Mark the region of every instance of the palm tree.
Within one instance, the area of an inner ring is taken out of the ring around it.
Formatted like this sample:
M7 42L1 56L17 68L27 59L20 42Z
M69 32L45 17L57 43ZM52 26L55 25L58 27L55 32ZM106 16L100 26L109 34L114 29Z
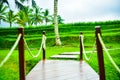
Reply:
M17 14L17 16L16 21L17 19L16 23L23 27L26 26L27 22L27 20L26 15L24 11L20 10Z
M58 0L54 0L54 28L56 41L56 45L61 45L61 41L59 35L58 26L58 22L57 18L58 8L57 10L58 6Z
M24 13L20 11L19 18L21 19L20 15L24 15L25 17L26 9L26 8L23 4L24 2L29 1L30 1L30 0L14 0L17 8L20 10L25 11ZM7 3L9 7L9 3L8 0L0 0L0 4L2 4ZM36 7L36 3L35 0L31 0L32 6L32 7ZM29 19L28 19L28 23L30 26L30 22L31 23ZM29 15L30 14L26 14L27 19L28 17ZM18 17L17 19L19 20ZM26 19L24 20L25 21L26 21ZM21 21L20 23L22 24ZM0 20L1 20L1 19L0 18ZM18 24L18 21L17 22ZM25 23L25 24L26 24L27 23Z
M4 21L9 23L10 25L10 29L12 27L12 23L15 22L16 18L16 15L12 12L14 11L10 10L8 11L10 12L6 13L6 17L5 17Z
M64 19L61 19L63 18L59 15L57 16L58 24L63 24ZM50 16L50 20L53 25L54 23L54 16Z
M14 0L16 5L18 9L22 10L24 7L25 6L21 3L27 2L25 1L30 1L28 0ZM5 2L9 7L9 3L8 0L0 0L0 4L4 4ZM32 7L36 6L36 4L35 0L31 0L32 4Z
M3 5L5 3L9 6L8 0L0 0L0 4Z
M1 20L4 20L5 18L5 14L8 7L9 6L3 6L1 3L0 6L0 23L1 25Z
M46 26L47 24L47 23L51 21L50 17L51 19L51 16L49 14L49 10L47 8L44 13L43 11L44 17L43 17L45 21Z
M39 24L43 22L43 17L42 13L44 12L40 11L43 9L36 6L34 9L35 9L34 12L34 14L32 16L32 20L33 24L35 24L37 26L38 22Z
M62 19L62 18L59 14L58 17L58 24L63 24L64 19Z
M25 12L25 16L27 20L27 25L31 26L30 25L32 24L32 20L30 19L32 19L32 15L33 9L31 8L28 7L30 6L25 6L23 11Z

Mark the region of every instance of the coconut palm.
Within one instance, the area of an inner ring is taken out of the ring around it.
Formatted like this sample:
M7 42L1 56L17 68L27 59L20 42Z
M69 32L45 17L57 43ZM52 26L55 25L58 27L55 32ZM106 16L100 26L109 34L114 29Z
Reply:
M47 23L51 21L50 17L51 19L51 16L49 14L49 10L47 9L46 8L44 13L43 11L44 16L43 17L45 21L46 26L47 24Z
M27 1L28 2L30 0L14 0L16 5L18 9L22 10L24 7L25 6L21 3L23 3ZM0 4L4 4L5 2L9 7L9 3L8 0L0 0ZM36 6L36 4L35 0L31 0L32 4L32 7Z
M1 25L1 20L4 20L5 18L5 14L8 7L9 6L3 6L1 3L0 6L0 23Z
M30 19L32 19L32 15L33 9L31 8L28 7L30 6L25 6L23 11L25 12L25 16L27 20L27 25L31 26L30 25L32 24L32 20Z
M8 0L0 0L0 4L3 5L5 3L9 6Z
M16 16L12 10L9 10L9 12L7 12L5 17L4 21L9 23L10 25L10 29L12 27L12 23L15 22L16 18Z
M57 16L58 24L63 24L64 22L63 23L64 19L62 19L62 17L60 15ZM54 23L54 16L50 16L50 20L53 25Z
M58 18L58 24L63 24L64 19L61 19L63 18L59 15L57 16Z
M43 15L42 8L39 8L37 5L34 9L34 14L32 16L32 21L34 25L35 23L36 27L38 23L39 24L43 22L43 17L42 13Z
M16 21L17 19L16 23L23 27L26 26L27 22L27 20L26 15L24 11L20 10L17 14L17 16Z
M58 9L58 0L54 0L54 28L56 41L56 45L61 45L61 41L59 36L58 23L57 17Z

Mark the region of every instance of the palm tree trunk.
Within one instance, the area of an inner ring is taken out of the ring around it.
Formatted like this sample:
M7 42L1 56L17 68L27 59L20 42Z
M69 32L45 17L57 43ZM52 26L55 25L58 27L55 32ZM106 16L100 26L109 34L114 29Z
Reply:
M47 19L45 19L45 23L47 26Z
M10 22L10 29L12 26L12 22Z
M57 11L58 5L58 0L54 0L54 27L55 35L56 45L61 45L61 41L59 36L58 23L57 17L58 9Z

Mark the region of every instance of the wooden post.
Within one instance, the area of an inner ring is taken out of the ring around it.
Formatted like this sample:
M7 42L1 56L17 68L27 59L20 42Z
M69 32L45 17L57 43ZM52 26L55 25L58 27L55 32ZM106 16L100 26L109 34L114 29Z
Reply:
M43 37L44 39L42 40L44 40L42 45L43 55L43 62L46 58L46 52L45 47L46 47L45 43L46 41L45 37ZM43 32L43 36L47 36L46 35L46 32L44 30Z
M102 46L98 38L98 32L101 36L100 26L97 26L95 27L96 31L95 30L96 37L96 41L97 47L96 45L97 49L98 61L99 66L99 70L100 80L105 80L105 75L104 62L103 51Z
M81 37L83 33L81 31L80 33L80 61L84 60L83 59L83 50L82 41L82 37Z
M25 80L25 65L24 60L25 62L24 57L24 39L23 41L24 33L24 29L23 28L19 28L18 31L19 34L23 34L22 35L19 42L18 46L19 52L19 68L20 80Z

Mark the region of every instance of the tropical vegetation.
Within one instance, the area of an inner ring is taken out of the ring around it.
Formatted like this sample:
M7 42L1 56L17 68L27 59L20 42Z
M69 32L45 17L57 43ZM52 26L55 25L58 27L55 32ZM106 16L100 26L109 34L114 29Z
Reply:
M37 6L35 1L33 0L32 1L32 5L31 5L32 7L24 5L23 2L28 1L26 0L20 0L20 2L16 0L15 1L16 6L18 7L18 11L16 11L16 12L11 9L10 10L9 3L7 0L1 0L0 3L0 24L1 22L2 21L10 24L10 29L12 26L12 24L19 24L21 26L26 27L33 26L44 25L42 24L46 25L50 24L54 24L53 20L54 21L53 15L50 15L50 13L48 9L45 9L44 11L44 9ZM58 17L57 16L59 24L63 23L63 20L59 14ZM8 4L5 4L6 3Z

